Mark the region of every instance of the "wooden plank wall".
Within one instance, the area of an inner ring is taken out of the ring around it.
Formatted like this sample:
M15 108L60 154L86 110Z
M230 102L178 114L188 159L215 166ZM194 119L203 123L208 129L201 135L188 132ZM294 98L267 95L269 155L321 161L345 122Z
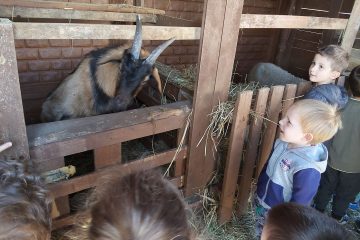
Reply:
M218 217L220 223L224 223L230 220L232 215L233 209L234 199L237 199L238 208L237 213L241 215L247 211L248 203L253 182L257 177L261 170L269 155L276 137L277 123L281 117L281 113L285 112L294 100L295 96L303 95L303 89L307 87L301 86L297 92L297 86L289 84L285 86L274 86L270 88L264 88L254 91L246 91L239 94L234 110L233 116L232 127L229 139L230 143L227 155ZM250 107L251 101L255 102ZM238 188L237 197L235 194ZM307 88L311 85L309 82ZM250 130L246 131L247 127Z

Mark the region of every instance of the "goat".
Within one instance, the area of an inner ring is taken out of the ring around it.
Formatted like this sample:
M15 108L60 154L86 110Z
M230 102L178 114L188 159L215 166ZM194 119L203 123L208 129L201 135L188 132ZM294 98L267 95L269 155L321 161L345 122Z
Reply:
M271 86L275 85L298 84L305 82L309 82L304 79L295 76L291 74L285 70L274 64L270 63L258 63L251 69L248 75L248 81L251 82L257 82L263 85Z
M140 18L137 17L136 31L133 43L131 47L127 44L116 47L107 47L92 51L81 61L79 65L49 96L42 105L41 120L45 122L62 120L122 111L126 110L134 98L142 88L146 82L154 82L159 92L161 92L161 84L159 75L157 70L153 65L158 57L175 39L170 39L160 45L149 54L145 50L141 49L142 41L142 28Z
M24 169L24 164L16 161L17 160L0 160L0 239L35 240L50 240L51 222L51 199L43 181L37 175L26 173Z
M160 172L152 170L146 170L130 174L124 173L114 172L102 179L89 198L87 204L87 209L83 213L88 212L81 217L73 231L67 234L68 239L94 239L99 240L103 239L112 240L120 239L143 240L190 240L195 238L187 221L186 206L177 188L167 180L163 178Z

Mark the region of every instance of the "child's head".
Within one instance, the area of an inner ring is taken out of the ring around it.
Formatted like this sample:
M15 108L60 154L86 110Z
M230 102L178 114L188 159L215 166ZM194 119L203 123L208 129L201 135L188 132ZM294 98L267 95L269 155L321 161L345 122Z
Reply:
M95 239L99 240L103 239L112 240L122 239L141 240L186 240L190 239L190 229L188 225L183 201L177 189L168 181L163 178L160 173L146 171L124 176L117 176L113 179L109 179L109 183L97 188L95 192L95 201L92 205L91 210L91 222L89 230L89 239Z
M39 177L24 172L23 165L14 160L1 160L0 165L0 239L32 240L45 240L50 239L51 223L51 200L45 188L44 184Z
M355 97L360 97L360 65L359 65L352 70L350 75L347 81L352 94Z
M348 67L349 55L344 49L339 46L335 45L329 45L319 49L315 55L312 63L309 68L309 77L310 81L320 84L326 84L331 83L338 78L343 71Z
M263 231L262 233L261 240L315 240L315 239L320 240L324 239L331 240L340 240L344 239L351 240L356 238L351 234L342 226L333 219L308 206L304 206L293 203L285 203L272 208L268 213Z
M280 139L295 146L299 146L314 145L328 140L333 137L341 126L341 119L340 114L337 110L336 106L332 106L317 100L307 99L296 101L289 109L282 120L279 121L280 129Z

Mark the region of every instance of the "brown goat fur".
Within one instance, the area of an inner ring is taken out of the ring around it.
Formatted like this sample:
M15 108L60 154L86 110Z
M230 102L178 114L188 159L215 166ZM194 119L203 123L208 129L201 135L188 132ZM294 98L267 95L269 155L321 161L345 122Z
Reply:
M0 160L0 240L46 240L50 239L51 223L51 200L45 187L39 176L25 173L23 164L13 160Z
M90 198L89 203L90 220L84 220L84 224L71 234L73 239L110 240L188 240L192 239L190 228L188 224L185 209L185 205L177 189L167 180L162 177L160 173L152 171L143 171L124 176L119 176L119 173L109 176L107 181L97 187Z

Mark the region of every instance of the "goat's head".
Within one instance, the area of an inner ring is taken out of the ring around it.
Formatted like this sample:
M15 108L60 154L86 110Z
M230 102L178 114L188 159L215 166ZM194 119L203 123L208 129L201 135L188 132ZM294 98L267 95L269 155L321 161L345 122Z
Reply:
M135 97L146 83L150 81L156 87L161 94L161 83L159 77L154 76L154 64L159 55L176 39L172 38L163 43L153 50L146 58L142 58L141 54L142 36L142 27L141 22L139 16L137 16L137 22L135 35L133 43L131 48L126 50L123 56L121 70L121 78L122 78L120 82L119 91L125 91L129 93L134 97ZM119 93L118 95L123 95Z

